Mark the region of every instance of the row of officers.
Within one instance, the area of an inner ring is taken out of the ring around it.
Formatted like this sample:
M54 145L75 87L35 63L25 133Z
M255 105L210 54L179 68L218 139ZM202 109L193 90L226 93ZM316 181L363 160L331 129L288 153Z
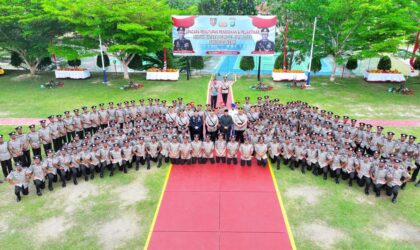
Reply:
M14 186L17 200L21 201L21 194L28 194L29 181L32 179L38 195L42 194L48 180L48 189L52 191L55 182L60 181L63 188L70 179L76 186L80 177L88 181L98 174L102 179L107 171L111 177L117 169L124 173L133 167L137 170L144 166L148 170L151 166L151 162L156 162L159 169L163 161L178 165L189 164L222 164L247 166L251 167L254 157L258 166L266 167L269 159L279 170L281 165L288 166L291 170L300 169L302 173L308 171L327 179L329 174L337 184L342 180L348 181L350 187L356 182L363 187L367 196L372 186L376 196L380 196L381 190L385 189L387 194L392 196L392 200L395 204L400 188L404 189L406 184L411 178L410 173L418 168L409 158L408 153L404 153L401 159L397 158L392 154L388 159L382 158L376 150L371 156L360 148L356 150L349 145L345 149L337 146L330 150L331 145L323 142L311 141L307 144L304 140L285 137L283 142L279 137L274 137L270 143L266 144L263 137L259 137L257 143L252 144L248 136L244 136L244 142L240 143L232 134L226 143L224 134L220 134L214 143L208 134L202 142L196 134L192 141L188 135L181 137L163 135L161 141L154 135L148 143L141 137L125 140L121 143L111 143L107 140L95 141L90 145L81 140L79 146L73 143L66 145L55 154L50 148L45 159L38 155L33 156L33 161L29 167L25 167L19 162L15 163L16 168L8 174L7 179Z

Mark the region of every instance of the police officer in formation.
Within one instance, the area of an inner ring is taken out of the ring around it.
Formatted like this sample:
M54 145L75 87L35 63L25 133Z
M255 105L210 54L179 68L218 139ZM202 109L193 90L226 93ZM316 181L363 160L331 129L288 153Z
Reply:
M250 166L254 157L258 166L266 167L269 159L279 170L283 164L292 170L298 169L304 174L308 171L327 180L329 175L337 184L344 180L352 187L354 181L363 188L367 196L372 189L378 197L383 189L396 202L400 189L404 189L408 181L415 182L420 166L420 144L415 142L416 136L402 134L399 140L394 139L394 133L382 134L383 127L378 126L374 130L370 124L361 124L357 125L357 121L346 116L342 119L337 115L299 101L283 103L265 96L257 98L256 104L251 104L250 98L246 97L243 105L232 109L212 109L209 103L204 111L201 105L196 106L192 103L184 104L182 98L173 101L171 106L166 106L166 100L150 99L147 105L142 98L137 104L135 100L118 103L116 109L113 102L109 102L107 107L103 104L99 104L99 111L93 105L90 110L86 107L82 107L82 115L77 108L72 112L66 111L63 119L61 115L49 116L49 123L45 120L40 121L41 128L37 129L35 124L29 125L30 133L24 134L20 126L10 133L10 141L5 141L0 135L0 158L3 174L14 187L18 201L29 192L29 182L33 182L37 194L41 195L47 184L51 192L59 179L63 188L71 180L76 186L80 178L89 181L98 174L101 179L107 174L112 177L117 172L126 173L132 169L138 170L143 167L149 170L154 162L159 168L163 162L177 164L221 164ZM40 156L43 148L45 154L44 159ZM16 167L13 171L12 159Z

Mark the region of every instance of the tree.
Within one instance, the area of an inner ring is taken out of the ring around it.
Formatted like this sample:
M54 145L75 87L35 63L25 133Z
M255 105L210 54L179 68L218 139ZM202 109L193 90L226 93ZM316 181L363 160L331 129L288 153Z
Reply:
M283 55L280 54L276 59L275 61L274 68L275 69L283 69L283 59L284 61Z
M316 56L312 58L311 68L311 72L312 70L316 75L316 71L317 72L321 71L322 66L321 62L320 57Z
M351 71L357 68L358 67L358 63L357 58L353 57L350 57L347 62L345 66L347 69Z
M194 69L200 70L204 68L204 60L202 56L195 56L191 58L191 67Z
M143 68L143 61L141 56L136 54L131 61L128 66L131 69L138 70L142 70Z
M255 0L202 0L198 6L198 10L200 14L205 15L253 15L257 14L256 5Z
M416 57L413 67L415 70L420 70L420 57L418 57L420 56Z
M87 40L97 40L100 34L103 44L107 49L108 53L119 58L123 67L124 75L124 79L129 79L128 68L129 64L136 54L141 55L157 52L163 48L171 46L170 35L170 31L172 27L170 16L179 12L172 10L168 5L166 1L158 1L140 0L136 1L102 0L79 1L69 0L53 0L49 1L44 1L43 7L51 14L56 16L61 20L70 23L75 27L75 31L82 37Z
M254 57L252 56L244 56L241 58L240 65L240 69L244 71L249 71L253 70L255 66L254 61Z
M75 59L73 60L68 60L68 62L67 62L70 67L79 67L81 64L81 60L79 59Z
M102 68L102 55L100 54L98 55L97 55L96 59L96 63L97 67ZM105 68L110 66L110 61L108 56L105 52L103 56L104 58L104 66Z
M301 41L300 45L296 49L303 53L308 53L311 43L310 39L307 39L313 31L313 24L315 17L319 17L317 24L314 49L315 55L322 56L332 55L332 69L330 80L334 81L336 72L337 64L344 63L346 58L352 55L360 57L373 57L385 52L394 52L404 40L407 34L411 34L418 29L418 22L419 10L416 1L412 0L399 1L399 0L383 2L382 0L356 0L352 1L334 0L295 0L285 4L286 13L291 20L289 23L289 32L288 36L291 41Z
M388 56L385 56L381 57L378 63L377 68L379 70L390 70L392 66L391 61L391 60Z
M15 53L23 62L23 66L29 69L31 75L35 74L39 67L44 58L50 57L49 47L55 37L63 34L67 31L67 27L63 23L58 21L54 16L50 15L44 11L41 5L41 1L25 0L0 0L0 32L0 49Z

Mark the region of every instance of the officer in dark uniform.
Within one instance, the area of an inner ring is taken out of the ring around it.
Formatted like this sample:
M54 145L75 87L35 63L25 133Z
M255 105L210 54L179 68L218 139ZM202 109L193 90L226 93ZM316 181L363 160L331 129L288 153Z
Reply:
M201 116L200 117L197 111L194 111L194 115L190 118L190 133L191 138L194 138L195 135L198 135L200 140L204 139L203 138L203 120Z
M174 42L174 51L178 51L183 50L192 51L193 49L192 45L190 40L186 39L185 38L185 27L179 27L177 28L178 36L178 40L177 38Z
M263 28L261 31L262 40L257 41L255 48L255 51L274 51L274 42L268 40L269 30L268 28Z

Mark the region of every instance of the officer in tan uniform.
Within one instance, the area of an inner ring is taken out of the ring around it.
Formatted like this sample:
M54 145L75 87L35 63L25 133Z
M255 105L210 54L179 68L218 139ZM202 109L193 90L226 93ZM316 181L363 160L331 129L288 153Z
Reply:
M235 165L239 164L238 163L238 158L239 146L240 146L238 141L235 140L235 136L233 134L230 138L229 142L228 142L226 147L227 149L227 163L229 166L232 162Z
M219 162L226 163L226 142L224 138L222 133L220 133L218 137L218 141L217 139L215 143L216 163L221 163Z

